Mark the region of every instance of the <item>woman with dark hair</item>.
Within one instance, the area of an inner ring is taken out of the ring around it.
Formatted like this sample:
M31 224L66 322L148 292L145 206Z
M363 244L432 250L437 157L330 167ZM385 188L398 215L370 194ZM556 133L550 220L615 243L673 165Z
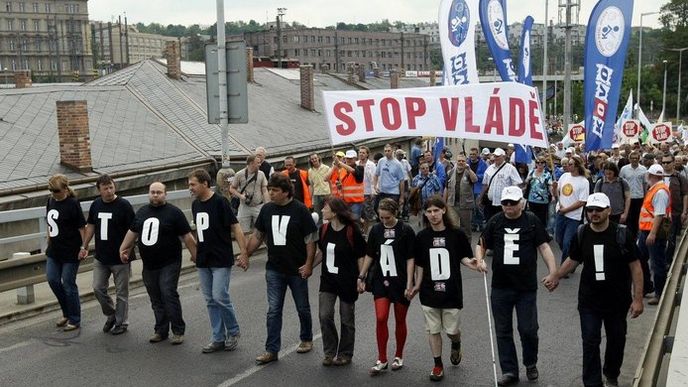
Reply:
M552 176L545 168L546 162L543 157L536 158L536 168L529 173L525 179L526 197L528 209L538 217L545 228L547 229L549 204L553 195L552 187L553 183Z
M322 211L324 224L320 226L318 247L319 251L314 262L324 261L319 291L319 316L325 357L322 363L325 366L341 366L350 364L353 355L355 336L355 302L358 298L357 285L357 278L365 256L365 241L353 218L351 211L345 202L341 198L330 197L324 200ZM334 305L339 296L339 311L341 322L341 337L338 334L334 319L335 312Z
M630 186L625 180L619 177L619 167L612 161L608 161L601 166L603 173L603 177L597 181L594 188L594 192L599 192L603 193L609 198L611 207L611 212L609 216L609 220L617 224L625 224L630 208L631 199L630 194Z
M386 197L379 202L378 215L381 222L373 226L369 233L365 259L359 276L358 285L359 292L363 292L365 288L365 280L367 275L372 275L372 291L375 303L376 319L376 333L378 349L378 359L376 363L370 370L371 377L377 375L388 369L387 344L389 333L387 324L391 305L394 303L396 347L395 357L391 365L392 371L403 368L403 351L407 334L406 315L411 301L405 297L410 293L412 286L414 269L413 246L415 234L412 228L397 218L399 207L396 201Z
M51 194L46 207L46 218L48 226L48 246L46 250L46 274L49 286L58 300L63 316L56 322L56 326L61 328L65 331L71 331L79 328L81 315L79 292L76 281L80 260L80 250L84 249L83 244L86 222L80 205L73 190L69 186L69 182L66 176L57 173L49 179L48 186Z

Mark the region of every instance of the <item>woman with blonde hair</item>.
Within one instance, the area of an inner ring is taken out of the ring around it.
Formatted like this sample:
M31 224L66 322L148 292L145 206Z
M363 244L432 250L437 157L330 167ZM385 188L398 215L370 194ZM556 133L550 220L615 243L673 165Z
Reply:
M80 261L79 254L81 249L86 249L83 245L86 222L80 205L69 185L67 177L61 174L55 174L48 180L48 188L51 194L46 207L46 219L48 226L48 246L46 252L46 273L49 286L55 295L62 311L62 317L56 322L56 326L62 328L65 332L79 329L81 317L79 291L76 282L76 277Z
M556 240L560 247L562 252L561 263L568 257L569 245L576 232L578 225L581 224L583 217L583 210L590 192L590 183L588 179L589 174L584 165L584 161L580 156L574 155L569 160L569 172L563 174L560 178L557 185L558 193L557 215L555 233Z

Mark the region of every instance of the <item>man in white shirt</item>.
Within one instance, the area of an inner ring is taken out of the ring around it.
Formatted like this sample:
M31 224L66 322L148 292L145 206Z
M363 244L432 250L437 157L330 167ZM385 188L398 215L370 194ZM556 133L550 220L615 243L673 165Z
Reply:
M631 202L627 217L626 224L635 239L638 231L638 221L641 208L646 189L645 176L647 171L646 167L640 164L640 154L636 151L632 151L629 156L630 164L625 165L620 169L619 176L627 182L630 188L630 194Z
M480 202L482 202L482 198L485 194L491 203L485 205L484 209L486 221L494 215L502 211L501 202L501 193L504 188L510 186L517 186L522 184L522 180L516 168L511 164L505 162L506 153L502 148L496 148L493 154L495 158L494 163L489 166L485 172L482 183L483 189Z

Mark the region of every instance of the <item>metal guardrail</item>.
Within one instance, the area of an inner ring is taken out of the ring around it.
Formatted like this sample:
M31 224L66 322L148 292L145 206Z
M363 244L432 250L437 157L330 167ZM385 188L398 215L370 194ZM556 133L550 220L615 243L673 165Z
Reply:
M635 374L633 382L633 387L653 387L659 385L665 385L662 381L666 378L669 361L675 361L681 363L673 365L688 372L688 359L672 358L673 344L676 337L688 337L688 331L674 330L681 313L683 319L688 319L688 310L679 313L682 299L682 289L685 285L686 272L688 256L688 232L684 231L680 242L677 246L673 262L667 276L667 281L660 302L651 333L646 344L644 353Z

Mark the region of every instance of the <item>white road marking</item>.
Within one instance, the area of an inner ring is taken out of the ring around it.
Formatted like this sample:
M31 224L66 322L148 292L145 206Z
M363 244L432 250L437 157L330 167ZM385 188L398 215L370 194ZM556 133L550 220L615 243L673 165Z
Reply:
M7 352L20 348L27 346L31 344L32 340L28 340L28 341L21 342L7 347L1 348L0 349L0 353L4 353Z
M269 365L255 365L242 373L232 378L228 379L222 383L217 386L219 387L228 387L233 385L249 377ZM300 344L296 344L279 353L279 357L285 357L295 352ZM320 339L322 336L321 332L313 336L313 341Z

